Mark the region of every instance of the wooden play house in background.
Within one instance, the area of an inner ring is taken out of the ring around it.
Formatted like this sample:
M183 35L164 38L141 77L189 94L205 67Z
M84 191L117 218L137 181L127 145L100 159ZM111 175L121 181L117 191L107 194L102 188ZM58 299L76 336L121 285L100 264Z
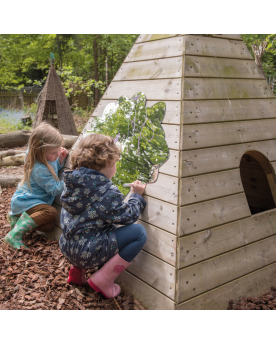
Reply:
M166 114L162 124L170 151L170 159L161 167L158 182L147 186L145 197L147 205L139 221L147 230L148 240L143 250L126 271L117 279L123 288L131 292L150 309L227 309L229 299L237 299L241 296L250 296L266 292L276 281L276 189L274 169L276 165L276 100L261 71L256 64L239 35L142 34L137 40L103 97L88 123L88 129L94 116L101 116L106 105L116 102L121 95L132 97L137 91L145 92L148 107L160 101L166 102ZM73 149L79 144L80 136ZM55 207L60 208L58 199Z
M53 64L51 64L48 76L40 97L37 111L34 122L33 128L34 128L44 121L52 125L58 129L62 134L73 135L78 135L77 131L71 110L70 106L64 92L64 90L59 77L57 74Z

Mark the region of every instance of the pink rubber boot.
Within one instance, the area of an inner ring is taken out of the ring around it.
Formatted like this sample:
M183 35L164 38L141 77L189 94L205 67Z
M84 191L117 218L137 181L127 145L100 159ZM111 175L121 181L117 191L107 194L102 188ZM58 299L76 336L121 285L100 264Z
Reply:
M101 292L107 299L113 298L119 295L121 291L120 285L114 284L114 280L131 264L124 260L117 254L109 260L105 265L91 276L87 281L90 286L97 292Z
M81 269L77 267L72 265L69 272L69 277L67 282L70 284L80 285L84 285L87 281L86 280L85 274L86 276L86 271L85 269Z

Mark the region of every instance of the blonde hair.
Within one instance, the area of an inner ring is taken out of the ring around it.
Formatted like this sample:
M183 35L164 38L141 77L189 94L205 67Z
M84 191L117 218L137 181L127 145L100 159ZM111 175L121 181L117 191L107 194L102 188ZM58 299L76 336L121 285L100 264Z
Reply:
M71 165L72 169L77 169L81 167L84 167L99 171L104 168L108 165L114 163L120 159L121 149L115 144L114 140L110 136L106 136L101 134L92 134L85 138L81 140L77 148L73 152L71 159Z
M54 178L58 181L59 180L53 168L49 164L46 158L46 153L49 148L57 148L61 147L63 143L63 139L61 135L58 130L49 124L43 122L33 130L28 143L28 152L25 160L24 167L24 172L23 177L19 184L20 188L26 181L30 188L30 184L29 180L35 163L37 161L45 165L49 170Z

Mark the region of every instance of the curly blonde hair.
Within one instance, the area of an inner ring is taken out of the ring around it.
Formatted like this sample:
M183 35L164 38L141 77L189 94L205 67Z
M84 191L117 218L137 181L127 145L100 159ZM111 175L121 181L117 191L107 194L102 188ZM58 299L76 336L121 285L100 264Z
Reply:
M99 171L109 165L113 164L120 159L121 153L121 149L115 144L114 140L110 136L106 136L101 134L92 134L87 137L81 140L77 148L73 152L71 156L71 169L77 169L81 167L84 167L98 171Z

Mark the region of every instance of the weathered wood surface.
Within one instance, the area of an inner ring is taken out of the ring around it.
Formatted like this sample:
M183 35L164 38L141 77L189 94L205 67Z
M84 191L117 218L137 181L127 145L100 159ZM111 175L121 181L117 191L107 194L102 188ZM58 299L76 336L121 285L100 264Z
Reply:
M254 142L227 146L215 147L190 151L182 151L180 161L182 161L182 175L183 177L209 173L224 170L238 168L242 157L246 152L255 150L261 153L271 161L276 161L276 140L270 140L268 141Z
M176 265L176 253L177 237L152 225L139 220L138 221L139 224L143 225L146 230L147 234L147 239L146 243L143 248L144 251L149 253L175 267Z
M241 40L242 42L242 39L240 35L241 34L211 34L211 36L215 37L228 39L235 40Z
M244 60L223 58L209 57L189 56L185 56L185 73L184 71L185 78L192 77L217 78L236 78L265 79L264 75L260 68L256 65L255 61ZM170 62L170 59L166 59L166 61Z
M178 178L160 173L159 172L158 179L155 183L153 183L147 184L145 192L145 195L162 200L169 203L176 205L178 204L178 198L179 180Z
M143 305L150 310L173 310L175 307L175 302L170 299L159 292L150 286L126 271L125 271L116 279L116 283L120 285L123 291L129 292L134 294L134 298L140 301L143 301Z
M144 61L123 63L113 80L113 81L132 80L146 80L150 79L152 80L157 79L182 78L182 67L183 61L182 57L174 57L176 58L159 59Z
M12 175L0 174L0 186L3 188L13 187L18 185L23 176L21 175Z
M176 306L176 310L226 310L229 305L229 300L238 301L240 296L246 297L261 296L270 291L271 287L275 285L276 275L276 263L269 265L254 272L244 276L222 286L217 288Z
M169 124L180 124L181 122L181 102L173 101L165 101L166 106L166 110L164 118L162 122L162 123ZM94 117L98 117L102 116L103 113L106 106L111 103L116 104L116 101L112 100L101 100L99 104L96 108L93 113L93 117L89 120L85 128L89 129L90 127L91 129L91 123ZM148 108L159 102L153 101L148 101L147 100L146 105L147 109ZM147 93L146 96L147 98Z
M137 38L136 43L140 43L142 42L158 40L163 39L170 38L176 36L178 36L178 34L142 34Z
M182 236L190 234L206 229L208 229L243 218L252 216L251 214L245 194L242 193L234 195L209 201L188 206L182 207L180 209L179 232L179 236Z
M103 99L112 99L116 100L123 95L130 98L136 93L140 91L145 93L147 100L164 101L177 101L181 100L181 79L162 79L158 80L150 80L128 81L112 82L103 96Z
M147 203L146 208L141 212L140 220L167 231L173 234L177 235L177 215L178 209L176 205L170 204L160 200L143 195L144 198ZM59 197L55 197L54 204L61 205ZM59 177L63 176L62 175L61 170L59 173Z
M164 294L168 297L174 300L175 298L176 269L172 266L157 258L143 251L141 251L133 260L131 265L128 267L127 271L131 273L151 286Z
M203 124L191 125L184 125L182 131L182 150L188 150L207 147L235 144L265 140L276 139L276 118L274 119L268 119L249 121L230 122L222 123Z
M1 151L0 152L0 161L4 158L9 156L13 156L21 154L24 154L25 153L24 149L22 152L22 150L18 150L10 149L11 150Z
M253 58L248 50L245 45L243 41L228 40L213 38L215 37L201 37L193 35L188 35L190 36L185 36L185 55L196 55L203 56L222 57L227 58L246 59L253 60Z
M47 239L57 241L59 241L60 235L61 237L62 232L61 228L59 226L55 226L52 231L48 232L45 232L37 231L38 233L44 235Z
M149 60L182 56L184 52L184 37L173 37L168 39L148 42L139 44L135 44L130 51L124 62L129 62L145 60Z
M263 239L276 234L276 227L275 223L276 217L276 210L274 209L231 223L194 234L181 238L179 244L179 267L182 268L224 253Z
M181 152L179 151L174 150L170 150L169 153L169 159L159 168L160 173L165 173L163 174L171 175L177 177L179 177L180 156Z
M258 99L236 100L231 100L231 103L227 100L187 101L183 101L183 122L185 125L192 124L219 122L235 121L274 118L276 117L276 98L274 99Z
M179 271L179 280L178 303L179 303L215 288L226 283L259 269L276 261L276 253L275 249L276 241L276 235L255 243L245 246L241 248L192 266L183 269ZM271 227L275 227L276 225L271 224Z
M180 181L180 189L181 193L180 198L180 206L185 205L196 203L203 201L217 198L229 195L238 193L243 192L243 188L241 180L240 173L239 169L238 169L198 176L183 178Z
M23 153L22 153L10 156L7 156L1 159L0 160L0 167L5 166L16 166L23 165L26 156L25 152Z
M275 97L273 93L266 80L250 80L234 79L236 80L229 79L201 78L200 80L197 78L186 78L184 81L184 100L206 100L211 99L215 100L226 99L238 99L261 98L273 98ZM174 79L175 81L178 79Z
M29 138L31 134L31 129L30 131L26 130L20 130L22 131L18 131L10 133L4 134L0 134L0 147L21 147L27 145ZM62 135L62 136L64 140L64 147L69 148L72 146L77 139L77 136L66 135Z

